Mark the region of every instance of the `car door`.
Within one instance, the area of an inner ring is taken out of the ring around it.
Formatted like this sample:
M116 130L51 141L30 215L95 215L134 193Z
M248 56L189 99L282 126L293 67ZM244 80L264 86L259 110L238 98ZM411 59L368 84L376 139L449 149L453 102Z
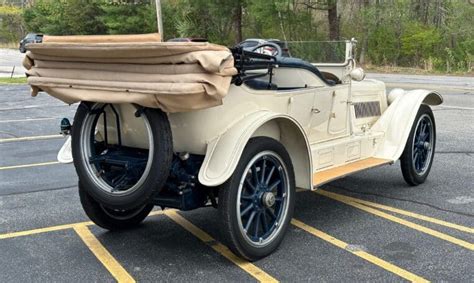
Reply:
M326 86L316 89L315 92L312 113L312 118L310 136L310 144L318 143L338 138L344 137L349 135L348 110L349 89L347 83L334 86Z

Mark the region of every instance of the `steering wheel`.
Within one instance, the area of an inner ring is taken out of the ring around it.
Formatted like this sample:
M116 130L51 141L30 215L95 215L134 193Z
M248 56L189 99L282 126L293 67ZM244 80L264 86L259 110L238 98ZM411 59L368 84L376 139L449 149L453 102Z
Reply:
M253 48L251 51L254 52L257 50L266 46L269 46L275 49L274 50L271 55L270 53L269 55L277 57L281 57L282 55L282 50L280 46L274 43L270 42L265 42ZM258 52L264 54L266 53L260 52ZM276 49L276 54L275 52Z

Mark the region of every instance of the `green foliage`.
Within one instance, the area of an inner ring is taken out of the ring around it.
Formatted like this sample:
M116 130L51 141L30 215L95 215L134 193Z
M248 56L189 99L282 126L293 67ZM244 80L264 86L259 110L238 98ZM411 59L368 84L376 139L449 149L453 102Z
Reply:
M102 22L101 17L104 13L100 6L98 1L94 0L37 0L33 6L24 10L24 18L29 31L54 35L59 35L76 34L80 35L89 34L103 34L107 31L104 23Z
M432 27L427 27L422 25L418 23L411 23L406 26L405 33L402 35L401 40L402 44L401 47L401 51L403 58L403 63L416 62L420 62L429 58L436 56L436 54L442 39L440 32L436 28Z
M233 25L233 19L238 4L246 5L244 1L228 0L183 0L179 1L168 1L164 2L163 6L170 5L175 12L170 18L174 20L175 30L175 37L197 37L206 38L213 42L224 44L232 44L233 40L236 36L236 31ZM168 31L166 35L170 36Z
M162 8L165 39L176 37L204 37L212 42L232 46L242 38L275 38L290 41L290 52L295 55L300 53L304 58L336 57L338 53L336 49L327 52L328 48L315 49L314 44L306 45L293 42L321 40L327 40L329 27L327 4L338 2L338 13L340 17L340 33L343 40L355 37L359 40L358 55L363 54L366 61L372 64L411 67L422 67L430 70L467 71L472 70L474 58L474 30L473 26L474 6L467 0L427 0L428 6L421 9L416 8L416 0L326 0L162 0ZM20 36L28 32L39 32L49 34L120 34L156 32L156 14L153 0L36 0L31 7L22 10L10 6L0 7L0 41L18 40ZM22 21L28 28L23 29Z
M384 25L377 28L372 32L368 40L368 55L374 64L383 65L396 64L399 56L399 50L397 47L397 41L396 32L393 27Z
M101 19L105 25L109 34L126 34L149 33L156 32L157 26L155 9L149 0L143 3L132 5L115 5L106 3L101 5L103 12Z
M13 6L0 6L0 42L6 43L8 42L17 41L21 36L23 32L23 20L21 14L21 9Z
M244 31L245 37L270 38L277 38L282 40L295 41L303 41L326 40L325 31L322 27L325 21L314 16L314 12L297 1L281 0L275 0L273 1L250 1L247 5L245 16L245 22Z

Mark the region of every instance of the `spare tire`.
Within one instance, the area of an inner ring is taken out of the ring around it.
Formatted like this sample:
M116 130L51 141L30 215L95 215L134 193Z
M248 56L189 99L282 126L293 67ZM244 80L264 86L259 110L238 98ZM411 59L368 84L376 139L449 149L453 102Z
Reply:
M77 174L84 190L98 203L110 208L123 209L130 209L142 206L150 202L154 195L159 192L168 178L172 157L172 135L167 115L159 109L140 108L128 105L128 112L123 110L119 105L86 102L82 102L77 109L72 129L72 153ZM148 141L139 138L134 140L147 144L145 146L135 146L126 141L122 142L122 128L129 127L128 131L137 129L130 129L130 125L142 125L143 131L137 131L140 137L145 132ZM141 119L132 121L129 119Z

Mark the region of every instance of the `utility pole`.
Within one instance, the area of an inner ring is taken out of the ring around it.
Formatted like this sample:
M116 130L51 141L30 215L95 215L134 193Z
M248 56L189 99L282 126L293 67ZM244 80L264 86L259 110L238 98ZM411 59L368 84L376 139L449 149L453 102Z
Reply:
M162 13L161 4L161 0L155 0L156 4L156 11L158 30L159 35L160 33L161 41L163 41L164 37L163 30Z

